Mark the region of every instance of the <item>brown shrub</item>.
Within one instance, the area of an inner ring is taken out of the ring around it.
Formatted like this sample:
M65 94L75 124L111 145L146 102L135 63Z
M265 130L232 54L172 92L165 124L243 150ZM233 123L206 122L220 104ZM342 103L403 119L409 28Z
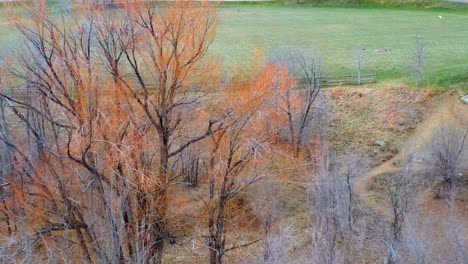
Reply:
M331 98L336 100L337 99L344 97L348 97L350 93L351 92L347 89L341 86L339 86L332 89L330 94Z

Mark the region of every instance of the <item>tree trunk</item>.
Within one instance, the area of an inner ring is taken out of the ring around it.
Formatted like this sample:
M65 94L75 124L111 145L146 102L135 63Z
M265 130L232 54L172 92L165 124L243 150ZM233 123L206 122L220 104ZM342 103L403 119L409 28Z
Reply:
M210 239L209 243L210 247L210 257L209 264L222 264L222 259L225 252L224 237L225 208L226 200L224 196L224 191L222 191L218 205L218 213L216 219L214 219L214 211L210 216L209 225L210 233Z
M357 75L358 80L356 81L358 81L358 85L362 84L361 83L361 71L359 67L358 70L358 77Z
M160 160L159 179L163 184L163 188L159 192L158 197L156 197L157 207L156 216L154 227L152 231L152 236L155 241L150 241L150 243L155 243L150 252L150 259L154 259L150 262L158 264L162 263L163 252L164 250L164 245L166 234L166 224L167 202L167 195L166 191L169 184L168 170L169 168L169 135L168 130L164 126L169 123L167 116L162 118L161 126L163 127L159 133L160 139ZM155 210L153 208L149 210Z

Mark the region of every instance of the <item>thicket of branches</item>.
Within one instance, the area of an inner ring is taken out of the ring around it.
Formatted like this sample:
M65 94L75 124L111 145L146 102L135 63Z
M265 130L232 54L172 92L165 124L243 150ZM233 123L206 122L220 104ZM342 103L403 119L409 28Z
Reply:
M328 146L327 133L330 126L330 104L316 81L324 72L319 56L308 56L296 50L273 54L268 64L255 57L250 71L239 70L231 80L222 80L219 61L207 52L216 32L216 6L208 2L176 1L162 4L125 2L117 8L83 3L74 7L63 1L63 13L52 14L44 0L10 10L5 15L21 34L24 41L19 49L4 57L0 94L0 257L1 262L52 263L161 263L175 246L191 250L213 264L223 263L230 252L263 243L262 261L266 263L288 263L291 259L288 246L294 245L294 226L281 225L276 207L280 188L275 176L292 172L311 177L310 248L307 263L349 263L366 257L353 252L368 250L371 256L379 255L389 263L401 262L403 253L425 260L431 255L420 246L429 242L424 238L408 235L419 227L408 224L408 173L389 182L385 198L393 208L393 221L386 220L374 227L372 214L360 205L354 190L355 179L363 174L365 164L352 154L335 155ZM436 167L450 188L456 177L461 138L455 141L443 140L446 151L433 153ZM191 224L179 216L177 208L190 206ZM255 228L255 236L242 236L246 223ZM265 180L263 196L255 192L254 184ZM196 202L179 198L190 192L196 193ZM460 239L455 237L453 251L460 255ZM365 242L376 245L365 250ZM458 160L446 163L454 154ZM247 206L243 198L253 197ZM385 232L375 231L382 226Z
M2 259L7 262L22 259L28 262L55 261L69 261L113 263L161 263L166 243L177 243L173 231L176 221L168 210L171 203L167 193L178 184L201 185L208 190L202 199L206 210L206 230L199 235L205 239L211 263L221 263L226 252L252 244L259 240L230 246L226 240L226 222L229 217L229 202L251 185L270 174L261 165L287 117L277 111L277 103L284 101L295 82L285 66L270 65L255 76L249 76L233 87L227 83L220 87L213 87L213 83L219 84L218 65L205 55L217 29L215 7L210 3L178 1L168 4L128 3L117 9L100 8L92 4L82 4L79 9L66 8L61 15L52 15L44 0L8 14L9 21L14 24L24 38L24 47L10 56L6 67L7 77L2 80L1 106L2 194L2 230L7 242L2 245ZM209 98L208 93L214 90L227 101Z

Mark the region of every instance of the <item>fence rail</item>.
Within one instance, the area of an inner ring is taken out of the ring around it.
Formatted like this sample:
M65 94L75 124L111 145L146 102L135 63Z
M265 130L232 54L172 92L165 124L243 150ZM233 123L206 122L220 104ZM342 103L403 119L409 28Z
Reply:
M375 83L377 80L375 72L374 74L361 74L360 77L354 75L342 76L329 76L318 78L317 82L319 83L321 87L331 86L348 85L356 85L368 83Z
M356 85L368 83L376 83L376 74L362 74L359 81L357 76L331 76L321 77L315 80L320 87L330 87L342 85ZM28 91L27 85L18 86L0 87L0 92L6 95L29 96L34 96L34 91ZM200 91L203 84L199 83L189 83L190 89L188 90L195 92ZM156 92L156 88L157 84L150 83L152 84L147 84L149 93ZM221 82L206 83L213 86L226 84L227 83ZM306 83L306 80L299 80L299 83ZM103 93L109 92L111 91L103 91Z

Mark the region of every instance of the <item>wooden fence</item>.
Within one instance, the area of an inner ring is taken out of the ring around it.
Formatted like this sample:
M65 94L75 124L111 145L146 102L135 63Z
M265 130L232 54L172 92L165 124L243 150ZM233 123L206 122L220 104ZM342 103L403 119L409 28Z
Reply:
M359 81L358 76L350 75L352 76L329 76L318 78L317 81L320 85L322 87L326 87L344 85L356 85L368 83L375 83L377 79L375 73L373 74L362 74L360 75L360 79Z
M342 85L356 85L368 83L376 83L376 74L362 74L359 82L357 76L331 76L321 77L315 80L320 87L332 87ZM35 91L31 92L33 93L28 92L26 85L21 86L16 86L0 87L0 92L6 95L13 95L25 97L30 96L35 96ZM189 91L195 92L200 91L203 84L199 83L191 83ZM149 92L156 92L156 84L147 84ZM214 86L223 85L227 84L223 82L214 82L208 84ZM305 80L299 80L300 84L306 82Z

